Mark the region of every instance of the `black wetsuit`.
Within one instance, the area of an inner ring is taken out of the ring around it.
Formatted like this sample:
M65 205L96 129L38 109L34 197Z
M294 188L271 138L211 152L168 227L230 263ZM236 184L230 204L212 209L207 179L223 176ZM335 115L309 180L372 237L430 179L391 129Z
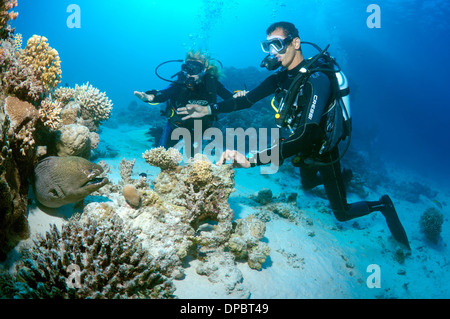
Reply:
M329 77L323 73L319 72L312 75L305 84L297 102L300 107L301 113L298 118L298 122L292 135L263 152L278 152L281 163L284 159L300 153L302 158L314 157L324 163L330 163L339 158L339 151L337 146L330 151L318 156L318 150L322 144L324 131L323 127L324 119L323 115L331 101L331 90ZM306 189L311 189L321 184L324 185L332 210L339 221L344 221L366 215L375 210L380 210L379 202L360 202L352 204L347 203L346 194L339 160L333 164L316 166L303 163L299 166L302 186ZM248 108L258 101L281 90L287 90L301 67L305 66L305 60L292 70L284 69L273 74L267 78L257 87L249 92L243 97L227 100L210 106L212 114L225 113ZM261 153L251 159L256 161L256 165L262 164L258 159Z
M177 108L186 106L186 104L194 104L207 105L211 103L216 103L218 96L225 100L232 97L233 93L226 88L217 78L209 74L205 74L201 82L192 88L188 88L183 82L175 82L165 89L158 91L147 91L148 94L155 94L155 98L152 102L158 103L168 101L164 115L168 117L168 122L162 133L158 146L162 146L168 148L175 145L178 141L170 138L171 133L175 128L180 127L188 129L194 137L194 119L182 120L182 116L177 115L176 110ZM215 116L207 116L202 119L202 133L214 123Z

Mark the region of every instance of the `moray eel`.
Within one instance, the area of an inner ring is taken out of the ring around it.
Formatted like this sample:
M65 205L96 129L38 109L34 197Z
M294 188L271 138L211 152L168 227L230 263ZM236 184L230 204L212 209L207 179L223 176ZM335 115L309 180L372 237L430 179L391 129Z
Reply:
M103 186L108 182L108 178L97 178L103 171L102 167L83 158L74 156L62 157L51 156L44 159L36 165L31 182L36 199L43 205L47 207L54 208L60 207L67 204L80 201L90 194Z

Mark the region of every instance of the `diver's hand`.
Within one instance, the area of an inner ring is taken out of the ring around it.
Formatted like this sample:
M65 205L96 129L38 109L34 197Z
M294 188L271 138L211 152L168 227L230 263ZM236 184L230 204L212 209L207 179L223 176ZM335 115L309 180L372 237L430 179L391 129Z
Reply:
M155 97L155 95L151 94L147 94L143 92L141 92L135 91L134 94L136 96L143 101L148 103L153 101Z
M210 111L208 107L196 104L187 104L186 107L182 107L178 108L176 112L177 112L178 115L187 115L182 118L182 120L185 120L191 118L201 118L207 115L210 115Z
M241 97L246 95L249 91L244 90L240 90L236 92L235 93L233 96L233 98L236 98Z
M217 163L216 165L220 166L224 164L227 161L231 161L233 165L234 168L248 168L252 167L248 159L242 154L234 150L226 150L226 151L222 153L221 157Z

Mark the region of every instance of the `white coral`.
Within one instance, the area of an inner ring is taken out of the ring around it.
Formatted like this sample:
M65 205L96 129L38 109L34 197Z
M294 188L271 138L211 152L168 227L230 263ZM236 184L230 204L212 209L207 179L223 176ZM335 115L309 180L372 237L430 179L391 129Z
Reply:
M97 124L108 119L109 119L112 109L112 102L107 97L105 92L101 92L96 88L89 84L89 82L80 86L76 85L74 91L74 95L75 101L80 104L83 115L86 119L91 119Z

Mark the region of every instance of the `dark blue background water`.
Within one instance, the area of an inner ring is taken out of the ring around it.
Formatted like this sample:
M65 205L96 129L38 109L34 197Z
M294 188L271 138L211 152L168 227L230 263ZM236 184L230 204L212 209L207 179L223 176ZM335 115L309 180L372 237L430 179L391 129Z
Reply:
M373 1L354 0L350 1L324 0L205 1L195 0L187 1L43 0L19 0L19 17L13 24L26 40L34 34L43 35L49 39L49 44L59 52L62 62L62 86L66 83L71 86L88 82L106 93L112 100L116 109L125 107L134 100L133 91L165 87L167 83L160 80L154 75L154 69L159 63L169 59L182 59L189 47L205 48L227 66L241 67L258 66L264 56L259 44L265 37L265 30L271 23L282 20L293 22L299 29L302 40L315 42L322 46L331 43L330 50L338 59L350 80L352 91L352 109L354 128L354 146L377 151L381 158L394 160L403 165L413 167L416 171L446 180L450 177L449 161L450 151L449 140L450 116L448 90L450 65L448 61L450 4L447 0L427 1L379 1L381 12L381 29L368 28L366 21L370 14L365 10ZM72 29L67 27L68 7L73 2L81 7L81 29Z

